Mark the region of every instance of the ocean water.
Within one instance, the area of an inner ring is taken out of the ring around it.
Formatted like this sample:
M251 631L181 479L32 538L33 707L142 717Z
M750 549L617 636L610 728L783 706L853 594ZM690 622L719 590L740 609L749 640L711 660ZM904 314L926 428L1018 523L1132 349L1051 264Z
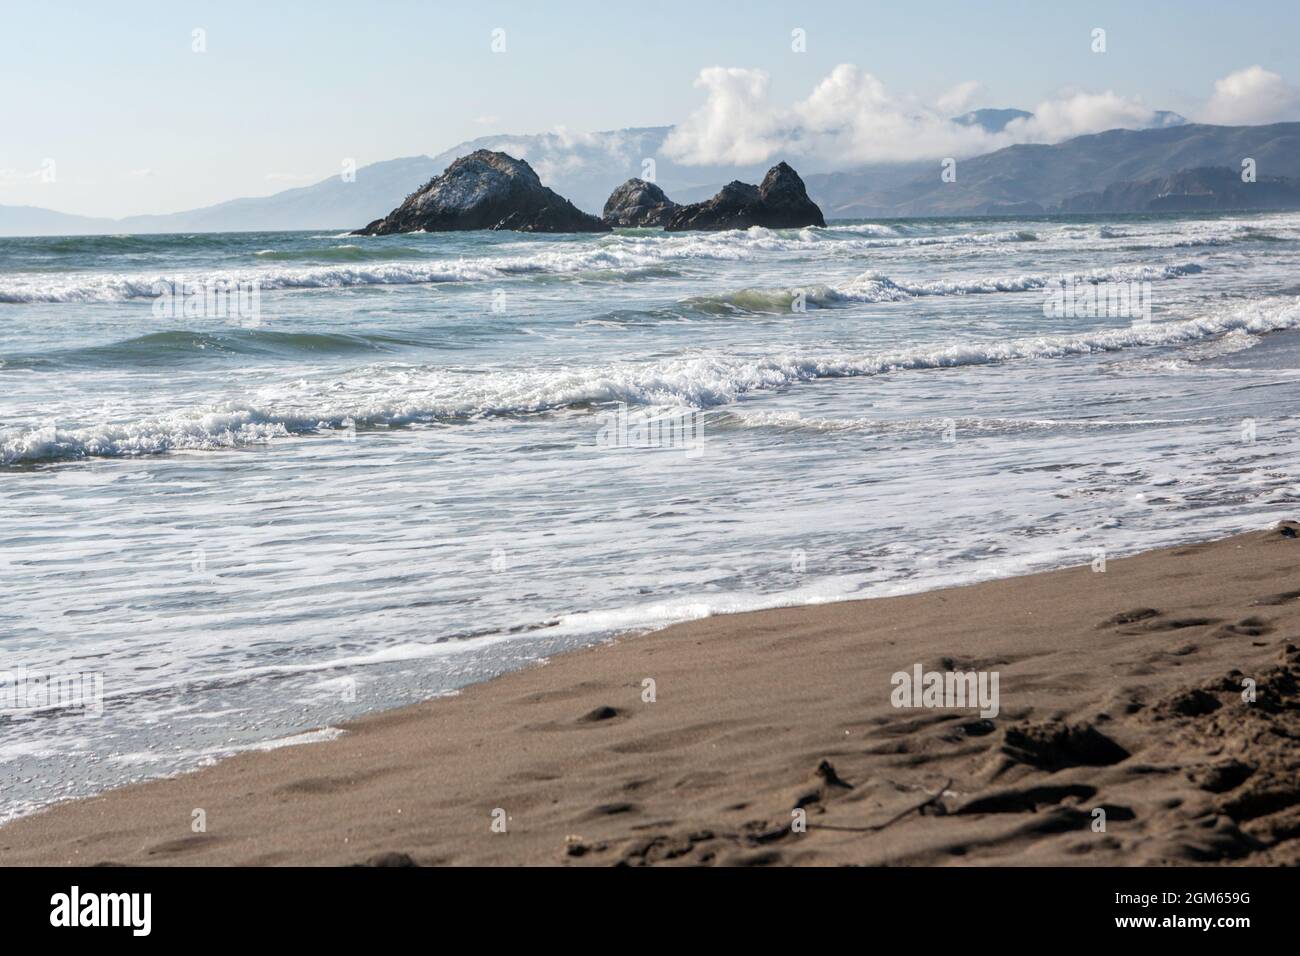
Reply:
M1297 434L1300 388L1300 215L837 222L825 229L684 234L632 229L607 236L255 234L0 239L0 673L0 692L36 675L92 675L103 707L22 706L0 716L0 818L123 782L183 770L243 749L280 745L351 716L427 698L613 635L718 612L908 592L1095 560L1259 526L1298 513ZM1063 276L1071 288L1133 292L1150 316L1044 308ZM157 298L184 285L244 289L231 297Z

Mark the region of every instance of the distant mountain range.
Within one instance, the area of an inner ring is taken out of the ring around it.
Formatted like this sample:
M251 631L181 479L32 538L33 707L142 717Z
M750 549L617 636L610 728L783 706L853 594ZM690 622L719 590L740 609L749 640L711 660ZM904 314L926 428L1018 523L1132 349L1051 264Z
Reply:
M1025 214L1059 211L1064 201L1083 193L1101 192L1113 184L1142 182L1201 167L1227 167L1240 171L1243 158L1255 159L1258 177L1300 177L1300 122L1258 126L1229 127L1189 124L1141 130L1115 130L1075 138L1055 145L1018 145L957 162L955 182L942 182L939 162L879 167L805 177L809 193L829 218Z
M1002 132L1013 120L1029 120L1035 115L1027 111L1011 108L992 109L986 108L972 111L952 118L952 122L965 126L977 126L991 134ZM1138 128L1161 128L1186 124L1188 119L1175 112L1166 110L1155 111L1150 122Z
M1228 210L1263 210L1300 209L1300 178L1262 176L1251 182L1243 182L1240 169L1228 167L1203 167L1183 170L1170 175L1144 181L1113 183L1102 191L1081 194L1065 199L1060 205L1061 212L1092 213Z
M403 197L440 170L430 157L420 156L374 163L359 169L354 182L344 182L339 175L309 186L294 188L265 197L241 198L194 210L160 215L145 215L114 219L75 216L34 207L0 206L0 235L33 235L257 231L355 227L391 210Z
M1300 178L1300 123L1229 127L1189 124L1176 114L1161 111L1154 127L1140 130L1112 130L1051 145L1018 145L957 162L955 182L942 182L938 161L883 164L838 171L806 158L793 158L812 198L830 218L1021 214L1083 209L1086 194L1136 197L1148 186L1121 189L1119 184L1146 184L1177 173L1209 167L1239 168L1244 157L1256 160L1260 186L1269 177ZM630 177L653 178L676 203L705 200L731 179L753 182L761 179L769 163L746 166L686 166L664 156L662 146L672 127L648 127L584 134L551 133L525 136L491 135L464 142L433 157L417 156L376 163L359 168L352 183L337 177L265 197L241 198L191 211L116 219L82 217L29 206L0 206L0 235L23 235L352 229L385 215L455 159L479 148L503 151L528 161L546 184L585 210L598 212L611 191ZM953 120L995 131L1031 115L1016 109L975 110ZM1236 194L1220 189L1210 201L1216 209ZM1286 189L1271 185L1275 201L1286 202ZM653 158L652 176L643 164ZM1193 189L1187 196L1210 195Z
M645 159L654 158L653 178L672 196L686 202L710 197L721 184L736 178L760 180L770 164L747 166L685 166L661 155L663 143L672 127L651 127L583 134L551 133L521 136L502 135L478 137L431 157L418 156L375 163L359 168L352 183L335 176L310 186L291 189L266 197L242 198L199 209L168 214L109 219L76 216L33 207L0 206L0 235L17 235L354 229L387 214L455 159L479 149L492 149L528 161L546 184L584 210L598 214L612 190L631 177L646 178Z
M1011 108L993 109L987 108L968 112L960 116L953 117L952 121L964 126L977 126L989 133L997 133L1002 131L1012 120L1032 118L1033 114L1027 111Z

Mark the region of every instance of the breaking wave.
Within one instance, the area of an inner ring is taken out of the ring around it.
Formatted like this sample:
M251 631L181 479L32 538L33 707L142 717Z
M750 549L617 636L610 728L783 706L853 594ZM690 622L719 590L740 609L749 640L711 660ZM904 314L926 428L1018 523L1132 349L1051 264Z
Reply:
M846 303L875 303L903 301L925 296L955 296L1044 290L1063 281L1086 283L1161 281L1200 273L1204 269L1195 262L1161 266L1126 267L1065 274L1028 274L953 280L912 281L896 280L875 272L868 272L840 286L820 285L799 289L751 289L689 298L684 304L699 311L717 313L735 311L762 313L784 313L790 311L793 297L802 291L806 304L828 307Z
M513 415L586 408L612 402L703 408L731 405L743 394L791 387L804 382L912 370L985 365L1017 360L1052 360L1138 348L1192 344L1236 331L1257 335L1300 326L1300 298L1251 303L1219 316L1101 330L1077 335L1053 335L870 352L814 352L765 355L701 354L646 363L623 362L564 368L500 368L475 376L424 366L370 366L323 384L303 380L275 394L261 393L248 402L225 402L119 423L102 422L68 429L57 425L0 433L0 463L10 465L40 461L153 454L177 450L228 448L269 442L277 438L342 428L461 421L502 414Z
M1037 237L1027 232L893 239L847 238L838 234L861 227L776 231L755 227L742 231L685 234L609 235L595 240L548 244L521 254L432 258L434 247L367 245L363 239L323 249L297 251L264 249L252 254L267 263L294 259L303 261L297 268L268 266L207 272L159 274L92 273L20 273L0 279L0 303L77 303L112 302L155 297L159 283L183 282L201 286L214 283L256 283L264 290L317 289L491 281L516 276L575 276L612 279L635 278L647 270L657 272L675 263L748 260L763 254L846 252L876 248L881 242L957 244L1031 240ZM411 259L424 256L424 261L386 261Z
M233 330L222 332L167 330L108 344L55 350L43 354L7 356L0 360L0 367L37 369L55 367L91 368L144 367L169 367L192 359L206 361L217 355L276 356L296 358L394 351L404 347L436 347L439 343L426 338L379 333L288 332L271 329Z

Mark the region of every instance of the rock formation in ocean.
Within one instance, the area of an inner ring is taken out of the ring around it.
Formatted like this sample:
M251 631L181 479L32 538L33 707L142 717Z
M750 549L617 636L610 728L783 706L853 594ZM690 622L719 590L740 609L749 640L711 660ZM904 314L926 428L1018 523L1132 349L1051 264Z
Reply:
M679 205L670 201L659 185L637 178L631 178L615 189L604 205L602 218L609 226L634 227L663 226Z
M824 226L825 222L819 207L809 199L802 179L788 164L781 162L769 170L759 186L736 181L727 184L711 199L701 203L679 206L671 215L665 225L665 231L746 229L752 226L771 228L795 228L813 225Z
M444 172L410 195L394 211L353 233L359 235L382 235L415 231L506 230L529 232L606 232L611 228L601 220L582 211L543 184L528 163L501 152L478 150L451 163Z

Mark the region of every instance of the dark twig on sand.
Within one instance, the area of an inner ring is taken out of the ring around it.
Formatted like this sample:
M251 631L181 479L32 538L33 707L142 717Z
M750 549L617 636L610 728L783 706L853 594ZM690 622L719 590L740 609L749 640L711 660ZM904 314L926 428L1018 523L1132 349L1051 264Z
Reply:
M882 824L862 827L840 826L829 824L807 823L809 829L816 829L864 833L881 831L914 813L923 811L928 806L937 805L942 796L951 785L953 779L949 778L936 792L921 802L904 810Z

